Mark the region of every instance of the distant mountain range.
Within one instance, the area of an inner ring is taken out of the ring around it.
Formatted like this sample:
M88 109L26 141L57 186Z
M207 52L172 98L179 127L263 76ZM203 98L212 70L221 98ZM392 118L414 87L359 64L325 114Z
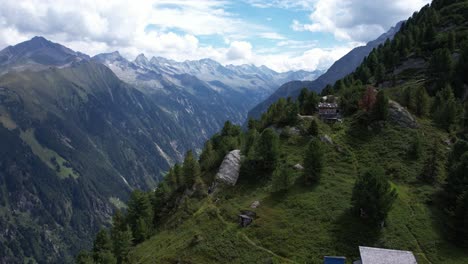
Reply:
M301 71L293 71L282 73L275 72L265 66L257 67L253 65L244 65L236 66L232 65L224 66L214 60L208 59L193 61L178 62L160 57L154 57L147 59L142 53L133 61L128 61L117 52L97 55L93 58L109 67L120 79L134 86L145 93L154 95L159 104L170 111L179 114L184 109L173 100L188 101L201 107L197 113L189 113L190 118L197 119L209 118L208 123L213 124L213 117L216 123L222 123L226 120L230 120L235 123L242 123L245 119L248 111L259 102L268 96L283 83L293 80L315 80L322 72L317 70L313 72ZM219 117L213 111L223 113ZM202 89L207 93L198 94ZM203 110L208 115L203 118ZM208 127L204 123L200 120L203 127ZM217 129L210 131L214 133Z
M181 160L187 149L199 149L204 141L221 128L226 119L240 124L245 119L248 109L263 99L283 82L295 78L313 78L320 73L299 72L277 73L265 67L243 66L223 66L211 60L189 61L180 63L160 58L146 59L142 54L131 63L116 52L91 57L40 37L3 49L0 53L0 231L0 263L18 263L30 257L41 263L67 263L79 248L88 248L95 233L100 226L108 224L114 209L122 207L132 189L154 189L170 165Z
M399 30L404 21L398 23L388 31L366 45L355 48L337 61L321 76L314 80L310 79L306 81L296 80L285 83L265 100L256 106L249 112L248 117L254 118L258 118L267 110L269 106L280 98L292 97L294 98L298 96L302 88L306 88L312 91L319 92L328 84L333 85L338 80L353 72L362 62L365 57L375 48L384 43L388 39L392 39Z

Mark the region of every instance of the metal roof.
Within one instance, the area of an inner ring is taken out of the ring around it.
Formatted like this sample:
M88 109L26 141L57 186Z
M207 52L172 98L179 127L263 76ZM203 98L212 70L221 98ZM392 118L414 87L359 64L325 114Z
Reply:
M360 246L359 248L361 257L362 264L418 264L412 252L410 251L406 251L386 249L379 248L365 247Z
M318 107L321 108L337 108L338 106L338 104L334 103L319 103Z
M324 259L324 264L344 264L346 263L346 259L345 257L329 256L325 256Z

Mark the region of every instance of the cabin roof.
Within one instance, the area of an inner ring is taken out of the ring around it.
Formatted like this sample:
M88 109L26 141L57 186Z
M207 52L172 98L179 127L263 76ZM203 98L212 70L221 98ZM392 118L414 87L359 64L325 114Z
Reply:
M334 103L319 103L318 108L338 108L338 104Z
M412 252L408 251L395 250L379 248L365 247L361 246L359 247L361 258L362 264L417 264L416 260Z

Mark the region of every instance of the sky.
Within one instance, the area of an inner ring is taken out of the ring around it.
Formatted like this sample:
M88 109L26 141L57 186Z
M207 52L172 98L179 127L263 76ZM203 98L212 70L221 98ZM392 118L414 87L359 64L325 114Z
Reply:
M376 38L398 22L407 18L430 1L426 0L227 0L100 0L1 0L0 17L0 49L29 39L35 36L41 36L75 50L91 55L118 50L127 59L132 60L139 54L144 53L148 58L159 56L179 61L211 58L223 64L253 64L259 66L263 65L280 72L292 70L326 70L335 61L354 48Z

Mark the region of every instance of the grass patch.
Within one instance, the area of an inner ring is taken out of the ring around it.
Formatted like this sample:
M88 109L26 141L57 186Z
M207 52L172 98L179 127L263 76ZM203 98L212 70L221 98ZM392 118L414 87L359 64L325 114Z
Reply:
M21 131L20 136L25 143L29 145L33 153L40 158L40 160L53 170L56 171L57 175L62 179L70 177L75 179L79 177L79 173L74 170L71 166L70 163L54 151L44 147L38 142L34 134L34 129L29 129L25 131Z

